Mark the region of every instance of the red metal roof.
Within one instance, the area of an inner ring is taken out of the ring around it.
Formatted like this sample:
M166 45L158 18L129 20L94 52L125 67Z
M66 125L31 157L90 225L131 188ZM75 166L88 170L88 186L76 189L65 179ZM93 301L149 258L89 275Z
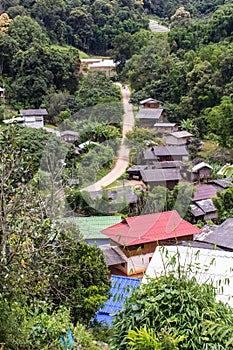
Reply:
M217 191L215 187L212 185L208 184L206 185L202 185L195 187L196 189L195 193L194 191L194 196L193 201L197 201L201 200L208 199L217 195Z
M101 231L104 234L114 241L121 245L128 246L151 242L154 242L168 239L196 234L202 231L196 227L188 222L182 219L177 212L176 210L171 211L146 215L137 216L123 219L121 223L111 226Z

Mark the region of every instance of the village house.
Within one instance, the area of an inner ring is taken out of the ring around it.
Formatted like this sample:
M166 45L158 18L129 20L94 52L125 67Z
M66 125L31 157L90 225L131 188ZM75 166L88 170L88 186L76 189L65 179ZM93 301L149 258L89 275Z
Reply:
M152 164L156 162L169 161L184 161L184 162L189 160L189 154L187 149L186 146L182 145L183 146L155 146L148 149L143 152L143 158L147 165Z
M159 134L166 135L176 131L178 131L178 125L177 123L161 122L156 122L154 125L153 130L156 136L156 134Z
M177 185L182 178L180 171L180 169L176 168L171 168L159 169L153 166L148 169L145 169L141 171L141 177L144 184L149 187L150 191L151 190L156 186L163 186L171 190Z
M108 59L100 58L98 59L81 59L81 71L84 75L85 74L90 71L98 71L103 72L110 78L116 75L116 64L112 59Z
M160 169L165 169L174 168L179 169L181 174L184 175L186 174L188 166L186 163L179 161L164 161L162 162L155 162L154 164L150 165L134 165L127 169L126 172L128 175L130 180L142 180L142 177L141 172L145 170Z
M125 218L119 223L102 230L103 234L110 238L110 242L112 246L117 247L125 258L124 262L114 265L115 270L117 269L119 273L126 276L133 275L137 275L145 271L152 257L155 250L158 245L176 244L177 241L182 240L193 240L193 235L201 232L201 230L181 218L177 212L175 210L171 211Z
M141 109L140 109L136 116L136 123L138 127L153 129L156 122L162 122L163 120L163 109L159 108L143 108Z
M141 106L142 105L145 108L160 108L160 105L162 102L156 99L150 98L146 98L148 99L145 99L139 102Z
M37 128L43 128L44 126L44 119L48 114L47 110L45 109L28 109L24 110L20 110L19 112L21 116L23 119L23 125L30 127Z
M73 131L69 130L64 130L66 131L61 131L60 133L60 137L62 141L65 141L71 143L76 143L78 140L79 135L78 132Z
M196 240L202 242L215 245L220 248L226 251L230 251L233 252L233 218L228 218L220 225L215 228L209 233L207 235L198 237Z
M195 182L201 182L205 180L207 180L211 178L211 173L212 167L208 164L204 162L201 162L193 166L192 171L192 180Z
M217 210L213 203L212 199L202 199L204 200L195 201L195 203L190 205L191 213L193 217L193 222L197 224L198 220L204 221L213 220L211 221L216 221L217 217Z
M70 217L64 218L65 224L66 222L66 227L73 231L75 238L79 238L85 241L91 245L95 245L99 246L106 245L110 243L110 239L105 235L101 233L102 230L110 226L121 222L121 216L110 215L106 216L76 217Z
M199 284L206 283L212 285L216 288L216 299L228 304L233 308L233 298L232 294L233 286L233 268L232 270L233 253L219 250L210 249L196 248L189 246L168 246L156 249L144 276L141 283L148 283L151 278L155 278L168 273L171 271L176 272L177 276L180 271L184 271L187 277L191 279L195 277ZM227 277L228 282L224 283ZM166 272L164 268L166 265Z
M107 205L108 205L108 212L110 212L119 211L128 207L129 212L133 212L136 210L137 204L139 200L140 195L135 193L135 191L131 188L127 187L125 188L121 188L113 190L108 190L90 191L89 194L92 200L95 201L99 199L104 199L105 200Z
M190 141L193 136L192 134L186 131L177 131L171 133L166 136L166 144L171 146L188 145Z

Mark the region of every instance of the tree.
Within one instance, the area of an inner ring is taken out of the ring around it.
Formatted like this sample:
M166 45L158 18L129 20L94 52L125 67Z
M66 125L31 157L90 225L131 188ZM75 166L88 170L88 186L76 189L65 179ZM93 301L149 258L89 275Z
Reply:
M225 220L233 215L233 188L231 185L231 187L222 191L218 191L217 194L217 196L212 198L214 204L217 209L218 218L218 222L221 223Z
M49 44L49 40L38 23L30 17L26 16L18 16L16 17L15 17L9 28L9 35L17 42L20 49L23 50L27 50L32 46L36 44L42 45L46 45Z
M194 350L212 348L226 349L226 345L229 338L223 331L219 334L213 332L206 326L207 322L219 322L228 327L233 325L232 311L229 306L215 300L216 292L214 287L205 283L199 284L194 276L191 280L188 278L185 271L178 276L174 271L150 280L147 284L143 284L132 294L114 320L114 324L112 342L112 349L131 349L129 335L132 335L132 331L138 332L139 327L146 327L146 329L151 329L156 337L161 335L164 331L171 335L181 336L182 340L179 344L178 349L190 349ZM149 347L145 349L156 349L156 347ZM170 349L170 347L161 347L161 349Z
M206 119L208 123L208 129L213 132L219 137L220 145L226 147L232 148L233 146L232 127L233 129L233 105L232 101L231 96L224 96L221 101L220 105L214 107L205 111Z
M55 310L58 306L66 305L71 311L73 323L82 320L88 323L98 308L106 299L106 294L109 288L109 282L107 278L107 272L102 251L96 247L90 247L86 242L81 242L78 234L65 229L54 220L52 211L40 194L33 182L29 183L31 178L30 165L30 159L24 151L17 148L15 128L10 128L1 133L0 200L0 282L2 296L10 302L16 302L21 305L30 303L32 310L39 303L49 302Z
M4 13L0 15L0 32L3 33L7 33L9 29L9 26L12 21L6 13Z

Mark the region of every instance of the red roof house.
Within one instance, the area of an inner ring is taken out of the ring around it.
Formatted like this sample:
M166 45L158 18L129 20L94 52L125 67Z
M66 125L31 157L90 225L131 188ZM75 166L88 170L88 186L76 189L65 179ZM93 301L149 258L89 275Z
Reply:
M193 240L193 235L201 232L202 231L190 223L181 218L177 211L173 210L173 211L137 216L124 219L119 223L102 230L101 232L110 238L112 243L119 246L124 254L129 260L124 263L115 267L122 271L126 275L137 274L145 271L152 256L157 246L162 245L174 244L180 240Z

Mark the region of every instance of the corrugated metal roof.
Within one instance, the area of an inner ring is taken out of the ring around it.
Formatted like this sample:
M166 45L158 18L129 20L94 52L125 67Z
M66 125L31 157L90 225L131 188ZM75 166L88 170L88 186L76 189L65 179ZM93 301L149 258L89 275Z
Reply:
M138 197L136 193L134 192L132 188L124 188L126 189L112 190L107 190L103 191L101 190L97 191L93 191L89 192L89 194L93 200L97 199L98 198L102 198L103 194L109 198L112 202L113 203L123 203L127 202L128 204L133 203L137 203L138 199Z
M223 188L224 189L230 187L232 185L233 179L229 178L227 179L218 179L211 181L212 183L217 185Z
M136 118L141 119L159 119L163 111L163 109L159 108L143 108L137 113Z
M197 201L205 199L208 199L212 197L216 196L217 192L216 188L212 185L208 184L209 185L200 185L195 187L196 189L195 193L194 191L194 196L193 201Z
M180 145L182 146L155 146L148 149L143 152L144 158L146 160L153 160L160 156L188 156L189 154L185 145Z
M217 212L215 211L217 210L213 203L211 199L208 199L204 200L196 201L195 203L205 214L213 212Z
M231 250L233 250L233 218L228 218L220 225L216 228L208 235L202 240L205 242L212 243L224 248Z
M190 206L192 215L195 217L205 216L203 215L205 214L202 210L202 209L197 206L198 205L193 204L191 205Z
M116 246L104 245L100 246L100 247L104 254L107 266L111 266L123 263L127 261L127 259L120 249L120 248Z
M166 168L164 169L144 169L140 171L142 178L142 180L147 183L150 182L157 182L161 183L161 182L181 180L182 178L180 172L181 171L177 168Z
M112 322L117 313L122 309L122 305L126 300L139 285L142 281L140 279L118 276L112 275L111 278L111 282L112 286L110 292L112 296L108 299L103 308L102 308L96 313L95 319L99 322L109 324L107 325L112 326Z
M189 137L193 136L192 134L186 131L177 131L175 132L169 133L170 136L174 136L174 137L179 139L180 138Z
M29 109L25 110L21 110L19 111L22 116L43 116L48 115L48 113L46 109Z
M173 127L177 125L177 123L169 123L163 122L165 123L162 122L160 123L156 123L155 122L154 127Z
M194 172L196 172L201 169L205 167L210 168L208 169L212 169L212 167L208 164L204 162L201 162L197 164L192 168L193 173Z
M199 283L207 283L212 285L217 288L217 299L227 303L233 308L233 253L224 251L180 246L166 246L165 249L160 247L157 248L150 262L145 275L143 278L142 283L147 283L148 279L146 278L154 278L159 276L165 274L164 267L166 265L166 272L171 271L178 271L178 262L182 268L183 267L186 272L187 277L191 278L195 277ZM169 264L173 256L178 256L179 253L179 259L175 259L176 264ZM222 283L218 284L221 279Z
M172 238L186 236L196 234L202 232L197 227L182 219L178 213L175 210L171 211L151 214L132 217L127 218L122 220L122 222L115 225L109 227L101 231L104 234L114 241L124 246L128 246L151 242L155 242Z
M141 101L140 100L140 104L142 104L142 105L146 103L150 102L154 103L152 102L157 103L157 102L161 103L162 102L158 100L153 98L148 98L146 99L145 99Z
M79 229L81 236L84 240L96 239L97 240L102 239L106 239L106 236L101 233L101 229L102 230L110 226L118 223L122 220L120 216L93 216L89 217L74 217L62 219L69 223L74 224L78 231L78 229Z

